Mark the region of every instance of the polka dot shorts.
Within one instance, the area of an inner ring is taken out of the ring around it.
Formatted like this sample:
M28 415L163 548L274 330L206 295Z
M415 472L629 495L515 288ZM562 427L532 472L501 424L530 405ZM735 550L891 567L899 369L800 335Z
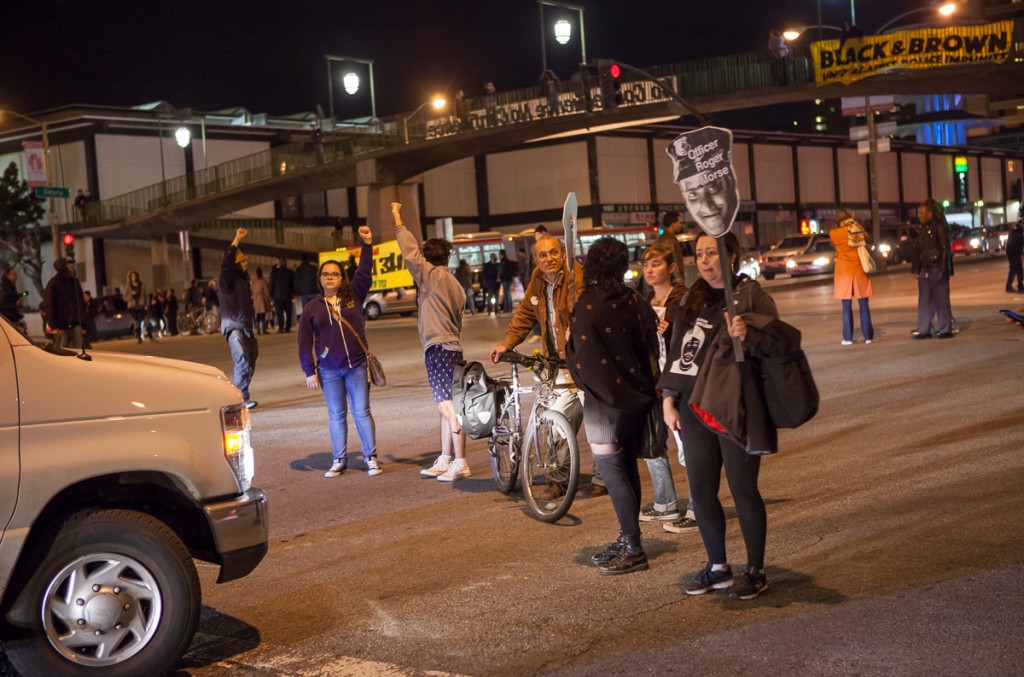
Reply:
M435 344L427 348L424 354L424 359L427 373L433 396L436 403L452 400L452 380L455 363L463 359L463 352L445 349L441 344Z

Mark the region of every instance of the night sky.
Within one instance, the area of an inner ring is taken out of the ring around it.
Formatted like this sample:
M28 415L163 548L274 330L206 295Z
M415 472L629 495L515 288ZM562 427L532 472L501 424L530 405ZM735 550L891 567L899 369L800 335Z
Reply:
M484 82L492 80L500 91L535 84L541 70L539 10L536 0L425 0L402 2L395 0L286 0L281 2L221 0L154 2L150 0L94 0L90 2L7 0L0 16L0 107L28 114L74 103L125 106L160 100L201 112L236 107L276 116L314 110L317 104L328 110L326 53L374 59L378 116L413 110L435 92L481 94ZM642 67L766 48L768 28L817 23L817 0L578 0L584 8L588 60L609 57ZM856 22L868 33L903 11L926 5L922 0L858 0ZM549 53L549 62L562 78L568 78L580 50L576 41ZM820 0L824 24L840 24L849 16L850 0ZM369 109L348 111L336 84L337 117L368 115ZM559 9L548 7L544 11L550 25ZM575 24L578 14L566 13Z

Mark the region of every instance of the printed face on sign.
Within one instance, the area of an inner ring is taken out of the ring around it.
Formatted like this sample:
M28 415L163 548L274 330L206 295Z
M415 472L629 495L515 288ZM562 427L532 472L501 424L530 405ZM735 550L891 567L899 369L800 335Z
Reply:
M672 158L674 165L674 179L679 186L687 208L704 232L714 237L721 236L731 228L739 206L739 194L731 159L732 134L728 129L705 127L694 131L682 134L669 145L666 152Z

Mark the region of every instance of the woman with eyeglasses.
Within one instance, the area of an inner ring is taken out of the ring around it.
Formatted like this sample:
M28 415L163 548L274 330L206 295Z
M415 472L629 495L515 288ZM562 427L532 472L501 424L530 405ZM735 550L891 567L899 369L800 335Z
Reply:
M382 473L376 454L375 424L370 411L368 379L365 348L366 343L362 309L365 298L371 286L373 265L372 232L364 225L358 231L363 243L359 256L359 264L351 281L347 279L342 264L335 260L324 261L319 267L318 286L322 293L303 308L298 331L299 359L309 390L322 390L327 407L333 462L324 477L332 478L341 475L347 468L347 414L351 407L369 477Z

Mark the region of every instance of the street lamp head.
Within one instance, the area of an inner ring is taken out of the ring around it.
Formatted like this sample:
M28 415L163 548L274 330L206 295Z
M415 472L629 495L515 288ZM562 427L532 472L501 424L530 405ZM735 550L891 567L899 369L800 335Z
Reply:
M955 2L946 2L938 7L937 10L941 15L946 16L950 16L957 10L957 6Z
M431 101L432 106L436 109L440 109L444 108L447 104L446 100L443 96L437 95Z
M810 29L820 29L831 30L839 33L843 33L843 29L837 26L821 24L806 26L794 26L789 28L785 28L781 33L783 38L788 42L792 42L798 39Z
M554 25L554 34L556 42L561 45L567 44L571 40L572 28L570 22L564 19L559 19Z
M795 28L790 28L785 30L781 33L785 40L790 41L794 41L799 38L803 31Z
M175 130L175 139L178 146L184 149L189 145L191 138L191 132L187 127L181 126Z
M359 91L360 81L359 75L353 72L344 73L342 80L345 92L350 95L354 95Z

